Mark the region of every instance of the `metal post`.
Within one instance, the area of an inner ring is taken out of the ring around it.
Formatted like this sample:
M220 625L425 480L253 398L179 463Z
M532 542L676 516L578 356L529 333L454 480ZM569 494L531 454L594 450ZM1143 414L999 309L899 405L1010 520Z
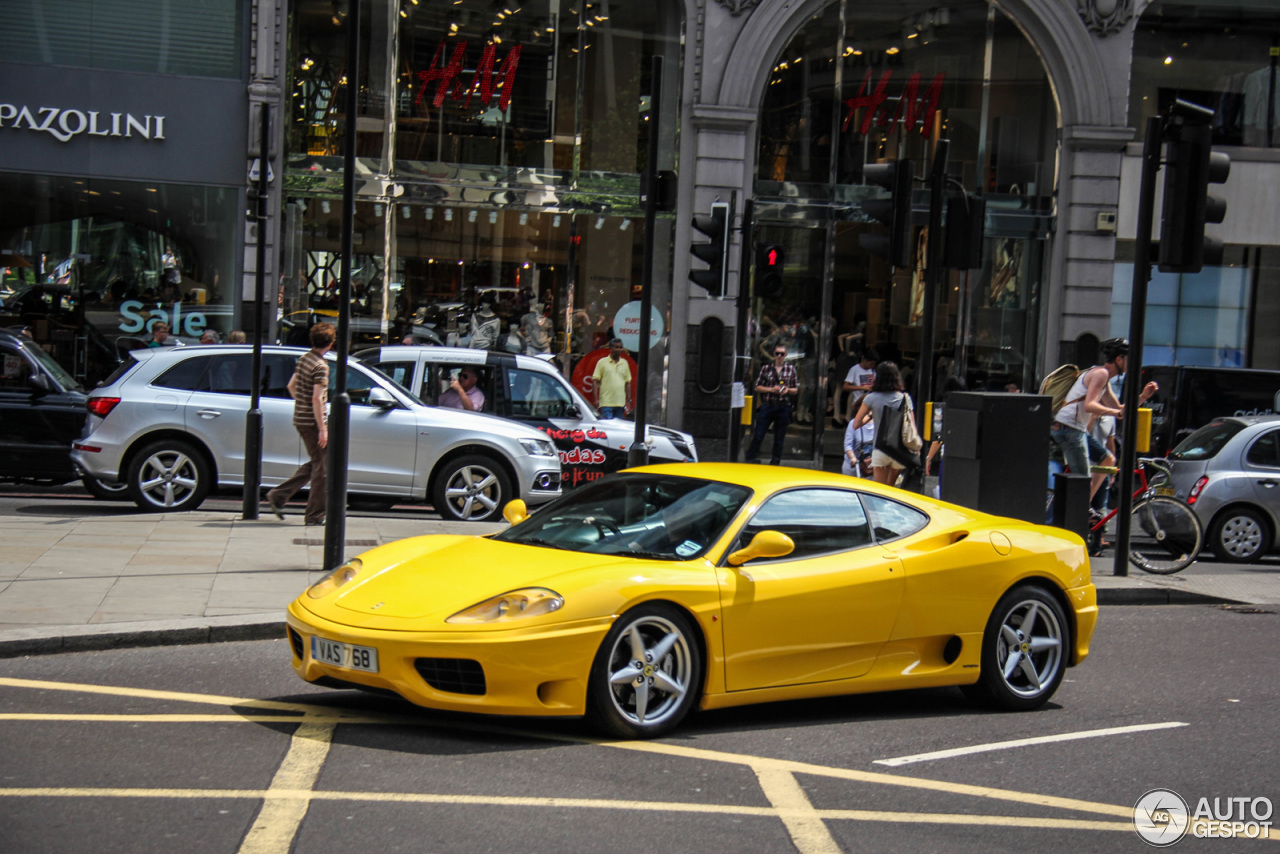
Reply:
M269 104L263 101L261 108L256 219L257 226L256 269L254 295L253 346L251 365L251 400L246 419L244 477L242 500L242 519L253 520L258 518L263 436L263 419L260 405L262 352L264 325L264 304L268 205L268 181L270 168L269 127Z
M750 294L748 273L754 266L754 234L753 230L754 200L749 198L744 201L741 229L741 246L739 280L736 302L736 323L734 341L732 380L735 384L747 382L746 367L751 362L746 355L746 332L749 309ZM729 461L737 461L742 436L741 411L730 408L728 457Z
M930 178L930 207L929 211L924 303L920 360L917 366L917 420L921 435L925 435L925 403L933 399L933 354L936 331L936 319L938 295L942 273L942 251L944 244L942 229L942 213L947 183L946 173L949 143L948 139L941 139L937 142Z
M351 273L353 262L353 236L355 212L355 182L356 132L359 88L360 0L349 0L347 57L346 64L347 89L344 140L343 224L341 241L342 269L338 291L338 323L335 346L336 351L334 393L330 408L327 452L326 511L324 546L324 569L334 569L342 563L345 544L345 521L349 448L350 400L348 393L346 373L349 348Z
M1123 436L1119 465L1120 491L1115 548L1114 576L1127 576L1134 469L1136 461L1137 413L1141 382L1142 352L1144 344L1147 292L1151 271L1150 251L1153 226L1153 211L1156 180L1160 165L1162 140L1161 117L1153 116L1148 119L1144 144L1137 226L1130 315L1129 354L1127 359L1123 406L1126 414L1121 420Z
M660 55L652 58L649 134L645 181L646 190L640 318L639 348L635 386L636 404L634 412L635 428L633 443L628 452L628 468L648 464L648 447L645 441L646 433L648 373L651 325L653 261L659 190L658 179L658 150L660 143L659 125L661 120L663 59Z

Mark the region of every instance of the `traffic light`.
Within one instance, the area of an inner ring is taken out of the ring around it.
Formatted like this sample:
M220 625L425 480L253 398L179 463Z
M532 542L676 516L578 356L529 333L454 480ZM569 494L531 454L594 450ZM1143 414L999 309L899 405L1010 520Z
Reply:
M986 201L981 196L966 194L947 199L943 266L953 269L981 269L983 262L985 215Z
M784 257L782 246L774 244L765 244L760 247L757 263L757 284L756 291L758 295L773 300L781 298L783 290L782 270Z
M1184 118L1183 123L1168 125L1165 132L1167 141L1163 205L1158 257L1158 268L1164 272L1199 272L1205 263L1216 265L1222 261L1222 241L1205 235L1205 223L1223 223L1227 206L1225 199L1208 193L1208 184L1224 184L1230 173L1230 155L1212 151L1212 130L1208 123L1213 114L1210 110L1179 101L1172 112Z
M719 297L724 295L725 289L729 229L728 214L728 205L724 203L714 203L711 207L710 215L696 215L692 217L692 225L695 230L710 239L710 243L701 243L691 244L690 250L694 257L707 264L709 268L689 271L689 280L703 288L712 296Z
M867 182L876 184L889 190L890 198L870 200L862 203L863 212L888 226L888 235L860 235L859 240L861 246L874 254L887 258L891 264L897 267L910 266L911 240L912 184L914 176L914 161L905 158L894 162L879 164L865 164L864 175Z

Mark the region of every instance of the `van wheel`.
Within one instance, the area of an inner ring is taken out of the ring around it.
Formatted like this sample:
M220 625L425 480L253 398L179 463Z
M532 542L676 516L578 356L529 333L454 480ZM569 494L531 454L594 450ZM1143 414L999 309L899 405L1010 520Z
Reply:
M1220 561L1236 563L1244 563L1256 561L1269 552L1271 545L1271 535L1269 526L1260 513L1250 509L1241 507L1225 511L1215 522L1208 544Z
M503 506L513 497L510 481L502 467L492 458L479 454L462 456L448 462L438 470L433 489L433 508L446 520L484 522L500 520Z
M127 481L131 497L140 508L149 512L181 512L197 509L210 491L212 478L210 467L203 455L187 442L174 439L157 441L143 448L132 460Z

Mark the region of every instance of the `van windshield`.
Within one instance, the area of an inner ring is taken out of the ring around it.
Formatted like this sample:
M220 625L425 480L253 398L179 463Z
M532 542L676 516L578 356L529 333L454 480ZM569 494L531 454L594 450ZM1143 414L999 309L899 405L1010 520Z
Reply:
M1244 429L1245 425L1239 421L1215 420L1197 430L1177 445L1168 455L1171 460L1205 460L1214 457L1234 435Z

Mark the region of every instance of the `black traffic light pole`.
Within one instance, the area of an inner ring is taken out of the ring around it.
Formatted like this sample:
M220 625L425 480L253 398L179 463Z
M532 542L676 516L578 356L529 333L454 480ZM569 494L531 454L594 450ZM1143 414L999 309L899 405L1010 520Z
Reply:
M336 349L334 394L330 407L327 456L326 509L324 540L324 569L331 570L342 564L345 545L345 520L348 477L350 406L346 375L349 346L351 275L353 263L353 235L355 212L355 183L356 131L359 87L360 0L349 0L347 57L346 64L347 88L344 140L343 226L341 239L342 269L338 291L338 325L336 333Z
M643 247L638 365L635 385L636 403L634 414L635 426L633 442L628 452L628 467L647 465L649 457L646 436L648 374L650 345L655 233L660 196L658 174L658 150L661 139L660 133L662 96L663 57L653 56L650 89L650 118L645 180L645 231Z
M259 172L257 186L257 245L254 301L253 346L251 364L251 402L246 418L244 477L242 497L242 519L255 521L259 516L259 497L261 474L263 423L260 403L262 350L264 331L264 304L270 150L269 145L269 104L263 102L261 106L259 153Z
M920 360L917 372L917 399L916 416L921 436L926 434L925 415L926 403L933 399L933 354L936 331L937 302L941 279L944 241L942 231L942 215L947 185L946 171L948 159L949 143L948 139L939 139L936 145L930 180L930 200L925 280L924 306Z
M744 374L750 361L746 354L746 332L751 296L748 277L752 262L754 239L753 229L754 201L749 198L744 201L741 229L742 236L736 309L732 378L736 387L744 387L749 378ZM741 440L741 409L730 408L729 461L737 461Z

